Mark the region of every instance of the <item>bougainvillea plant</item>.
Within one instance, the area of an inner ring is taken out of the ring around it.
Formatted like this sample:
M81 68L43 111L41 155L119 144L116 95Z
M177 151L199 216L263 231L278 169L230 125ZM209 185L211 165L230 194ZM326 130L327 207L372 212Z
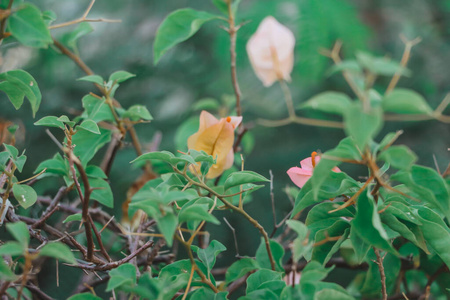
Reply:
M213 0L217 13L184 8L173 12L159 25L154 44L154 63L158 63L167 51L194 35L205 22L218 22L229 35L231 76L235 103L227 116L204 110L196 116L198 127L180 133L185 146L176 152L162 151L143 152L135 126L148 126L153 117L144 105L123 107L115 94L120 85L135 76L127 71L116 71L106 79L94 73L77 54L76 39L91 31L89 22L115 20L88 18L93 0L82 17L65 23L57 23L57 16L25 1L1 0L0 5L0 44L19 43L28 47L56 50L79 66L87 75L78 80L93 83L92 91L81 99L82 111L72 116L42 116L33 123L48 133L48 142L57 144L60 150L41 162L30 179L20 175L27 160L24 149L16 149L14 135L17 127L11 124L0 157L0 222L6 230L0 245L0 299L53 299L36 284L42 264L50 259L66 265L83 278L83 285L66 294L69 299L101 299L93 288L103 286L102 295L116 299L304 299L444 299L449 297L450 277L450 166L442 174L431 168L415 164L417 157L407 146L395 144L402 131L377 136L385 122L392 120L450 122L450 117L443 114L450 101L449 96L435 109L431 108L422 96L413 90L397 88L399 78L410 71L406 69L410 50L417 40L405 41L405 55L401 62L358 52L355 59L341 60L339 55L341 43L337 42L332 51L321 51L335 62L330 74L342 73L353 95L326 90L294 107L288 84L293 67L295 38L292 32L273 17L267 16L247 44L248 57L257 76L265 87L279 82L285 97L289 117L281 120L256 119L252 126L280 127L291 123L344 129L346 136L336 147L322 153L313 152L311 157L299 157L286 172L298 188L292 188L290 194L295 199L291 212L272 228L264 228L246 207L254 191L272 184L268 176L245 169L244 156L250 155L242 141L251 129L242 110L236 59L236 37L242 25L235 22L240 0ZM115 205L109 175L117 153L125 143L131 143L138 154L131 163L142 170L142 175L130 188L122 207L123 215L111 215L104 210ZM214 268L224 253L234 256L239 240L230 245L220 242L221 236L208 236L209 223L236 229L225 218L230 215L239 217L261 237L256 253L239 253L226 268ZM31 105L33 117L44 104L38 83L26 70L11 70L0 74L0 90L18 110L26 98ZM51 197L37 194L32 185L40 180L53 180L57 193ZM349 283L334 282L326 277L335 267L354 271ZM71 42L61 42L52 30L63 27L73 27ZM332 120L304 118L298 115L305 110L313 110L334 116ZM362 172L356 179L344 172L348 164L360 165ZM375 79L382 76L392 78L384 90L374 89ZM92 161L96 153L104 153L100 165ZM165 166L155 171L155 163ZM5 97L0 105L8 105Z

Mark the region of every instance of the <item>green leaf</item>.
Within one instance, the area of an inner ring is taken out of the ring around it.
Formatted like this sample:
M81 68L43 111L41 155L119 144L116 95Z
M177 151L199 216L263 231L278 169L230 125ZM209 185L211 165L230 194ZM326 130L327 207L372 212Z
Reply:
M404 171L400 171L390 177L392 179L404 183L410 190L418 195L423 202L431 204L431 205L448 218L450 218L450 195L444 180L435 170L423 166L413 165L409 172Z
M57 17L54 11L48 10L43 12L42 13L42 17L47 27L50 26L53 21L56 20L56 16Z
M270 240L269 243L273 258L275 262L277 270L282 271L280 270L284 270L283 268L282 261L284 254L284 249L282 245L274 240ZM261 238L261 242L256 252L256 260L258 264L262 268L271 269L271 265L267 251L266 245L264 240L265 239Z
M102 298L96 296L90 293L82 293L75 295L68 298L67 300L102 300Z
M346 71L352 73L360 74L362 72L362 68L361 67L356 60L346 60L334 65L330 68L328 72L328 76L329 76L342 71Z
M361 151L363 151L368 142L373 139L382 127L383 123L383 113L381 109L372 107L367 111L364 110L363 105L359 102L355 102L350 106L349 106L344 115L345 130L348 135L352 137L355 143Z
M75 264L76 262L75 258L73 254L68 246L62 243L58 242L51 242L53 243L48 243L39 251L39 255L43 256L47 256L64 261L71 264Z
M101 178L94 178L90 177L89 180L90 186L94 189L91 194L90 198L93 200L97 200L100 203L108 207L113 208L114 204L114 200L112 191L110 186L108 182L105 180ZM81 188L82 186L83 193L84 191L84 187L82 184Z
M17 183L13 185L13 192L14 196L20 205L25 209L31 206L36 202L37 198L37 194L34 189L30 186L26 185L22 185Z
M76 213L78 214L74 214L67 217L63 222L63 223L67 223L73 221L81 221L82 219L82 214L80 213Z
M357 201L357 212L355 217L352 221L352 227L363 241L375 247L397 255L397 251L392 246L388 239L387 233L383 227L375 204L373 198L363 191Z
M52 159L44 160L46 161L41 162L34 172L35 174L39 173L45 169L46 169L46 174L49 173L62 176L66 176L69 172L69 166L66 160L63 159L59 153L56 153Z
M354 300L355 298L347 294L337 290L331 289L324 289L315 294L314 299L315 300Z
M307 283L314 283L314 284L324 279L328 274L330 272L333 270L333 267L327 269L324 267L319 262L315 261L310 261L303 270L302 273L300 280L300 284L303 285Z
M21 43L26 46L38 48L47 48L49 44L53 43L52 38L43 18L40 10L32 4L26 3L19 7L19 10L12 14L8 19L8 24L9 32Z
M299 106L299 109L311 109L333 114L344 115L346 111L351 105L352 101L346 94L337 92L323 92L313 97L304 103Z
M316 200L319 200L319 192L323 183L328 180L333 168L337 166L341 163L340 159L361 160L360 154L353 141L350 137L346 137L340 142L337 147L324 153L321 157L321 159L314 169L313 174L309 181L305 185L302 190L306 188L305 187L310 181L315 201Z
M360 264L364 261L370 249L370 244L364 242L357 232L356 226L352 226L350 232L350 238L353 249L355 253L357 263Z
M421 248L424 252L429 253L425 243L425 240L423 240L422 236L416 237L415 233L405 224L399 220L392 214L387 212L387 210L380 215L381 221L393 230L399 233L403 238L407 239L416 245L416 246Z
M429 247L434 250L448 267L450 267L450 253L448 250L450 243L450 230L441 217L430 209L422 206L418 208L418 216L422 224L421 228L426 241L427 241Z
M14 146L6 144L3 144L5 148L5 152L6 150L10 155L10 156L13 160L17 160L19 152L18 152L17 148L14 147Z
M261 269L250 275L247 280L247 284L246 293L248 294L259 289L263 289L262 285L269 282L280 281L281 279L281 273L267 269ZM287 283L283 282L284 284L285 285L280 288L283 289L286 284Z
M109 274L110 275L110 279L107 286L106 291L111 291L121 286L122 285L132 285L136 284L136 267L130 263L126 263L121 265L115 269L111 270Z
M323 182L317 190L317 195L314 195L314 192L312 184L312 180L307 181L296 198L292 216L293 217L308 206L321 202L324 200L338 197L343 194L350 195L354 193L355 189L359 189L360 183L356 181L345 173L326 170L325 165L321 165L319 169L313 171L316 172L321 172L324 180ZM334 164L336 162L330 162L330 164Z
M157 151L153 152L150 152L142 155L135 159L136 160L131 161L131 163L134 163L153 159L160 160L170 163L171 161L171 159L175 157L171 152L165 151Z
M81 22L75 29L70 32L66 34L61 38L61 42L66 45L76 53L78 53L78 50L77 43L80 38L94 31L91 25L87 22Z
M0 280L9 281L14 281L16 278L15 274L13 273L9 267L4 261L3 259L0 259Z
M405 170L409 170L413 164L417 161L417 157L407 146L401 145L399 146L391 146L386 150L380 153L378 157L379 159L388 163L394 167L400 169Z
M120 83L125 81L131 78L136 77L136 75L125 71L119 70L121 71L117 71L110 75L109 80L109 82L113 82Z
M423 114L432 115L433 111L431 107L428 104L423 96L412 90L397 88L399 89L395 89L387 95L382 99L382 106L384 111L402 114Z
M368 53L363 52L359 51L356 55L358 61L365 69L369 70L372 74L380 75L391 76L398 72L402 75L406 76L410 76L411 72L406 68L400 65L400 63L391 60L385 57L375 57Z
M142 105L133 105L121 116L124 118L128 118L133 121L137 121L142 120L148 121L153 120L153 118L146 107Z
M199 260L203 262L206 267L208 271L207 277L209 278L210 274L210 272L214 266L216 261L216 258L219 253L224 251L228 249L221 243L215 240L213 240L208 246L206 249L203 249L198 247L194 245L191 246L193 250L197 253Z
M96 134L100 134L100 131L98 126L96 122L93 121L88 119L89 120L84 120L78 127L93 133Z
M83 107L85 111L82 116L83 118L90 119L97 123L103 121L116 121L111 111L110 107L106 104L104 99L101 100L96 98L91 95L87 95L82 98Z
M230 188L236 186L249 183L259 182L263 181L267 182L271 181L269 180L263 176L255 172L249 171L237 171L239 172L234 172L229 175L226 180L224 186L225 191Z
M199 204L195 204L185 208L183 207L178 216L178 220L179 224L184 223L182 222L197 221L205 221L210 222L217 225L221 223L211 214L208 211L208 207L207 205Z
M210 111L217 110L220 108L220 104L218 100L214 98L202 98L194 103L191 107L192 111L198 111L205 110ZM194 132L198 130L199 121L198 117L195 117L191 119L195 121L196 121L196 129Z
M314 239L315 243L319 243L322 241L327 239L327 237L339 237L338 241L330 241L320 245L314 246L312 253L312 259L321 263L325 265L339 249L341 244L346 240L349 234L349 223L341 219L336 221L333 225L322 229L318 231L315 235Z
M94 83L98 84L102 86L104 85L104 81L102 77L98 75L87 75L89 76L84 76L78 79L78 81L85 81Z
M34 125L39 126L41 126L56 127L64 130L64 123L58 120L58 117L54 116L48 116L41 118L41 119L34 123Z
M244 257L233 263L227 270L225 275L226 281L227 285L228 284L238 279L247 274L247 273L260 268L260 267L256 260L252 258L250 258Z
M33 77L28 73L22 70L13 70L0 74L0 90L4 91L16 109L18 109L22 106L24 98L26 97L30 103L34 117L40 105L42 97L37 83Z
M12 236L22 245L22 249L24 250L28 248L30 237L27 225L23 222L18 222L14 223L10 223L6 224L7 229Z
M0 256L5 255L17 256L23 254L25 249L24 249L22 244L18 242L12 241L10 241L0 246ZM3 260L1 259L0 259L1 262Z
M299 221L295 220L287 220L286 223L289 227L297 233L297 236L292 243L293 245L292 249L293 257L293 261L297 262L303 257L307 255L311 251L312 247L312 243L308 243L308 229L306 225Z
M99 135L85 130L79 131L72 137L72 143L77 146L74 149L74 153L81 161L85 166L92 159L99 149L100 149L111 140L111 131L102 128Z
M70 120L66 115L63 115L58 118L57 119L57 120L62 122L66 124L70 127L73 128L75 126L76 122Z
M217 18L219 16L204 12L188 8L174 11L169 15L166 18L159 27L156 34L154 45L154 63L157 64L161 57L170 49L176 45L186 40L196 33L204 23Z
M27 159L28 158L24 155L22 155L18 157L15 162L14 162L16 166L18 171L21 173L23 169L25 163Z

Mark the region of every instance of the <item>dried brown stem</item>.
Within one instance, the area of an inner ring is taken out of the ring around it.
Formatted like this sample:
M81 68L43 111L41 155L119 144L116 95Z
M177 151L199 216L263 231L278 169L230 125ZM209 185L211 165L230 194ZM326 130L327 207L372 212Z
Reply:
M236 110L237 116L241 116L242 114L240 101L241 99L241 92L238 81L236 67L236 44L237 32L239 28L235 24L235 17L232 8L232 0L227 0L228 12L228 21L229 27L227 31L230 37L230 55L231 63L230 61L231 69L231 77L236 100Z
M383 264L384 257L381 256L378 249L374 247L374 251L377 258L376 263L378 266L381 279L381 285L382 289L381 291L383 300L387 300L388 297L386 285L386 277Z
M0 44L1 42L5 36L5 32L6 26L7 17L5 17L1 20L0 25ZM8 7L7 5L6 11L10 11L12 7L14 0L9 0Z
M390 82L387 89L386 90L385 95L389 94L395 87L397 84L401 76L402 70L402 69L406 67L410 57L412 47L421 42L421 38L419 37L416 38L410 41L406 40L405 36L401 36L401 38L405 45L404 53L403 54L400 62L401 68L397 70Z

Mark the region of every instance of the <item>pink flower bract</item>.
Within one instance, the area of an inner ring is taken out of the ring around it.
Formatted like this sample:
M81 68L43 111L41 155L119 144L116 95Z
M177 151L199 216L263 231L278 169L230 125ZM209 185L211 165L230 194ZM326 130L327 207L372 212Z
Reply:
M318 156L316 152L313 152L311 157L304 159L300 162L301 167L293 167L288 170L287 173L294 184L301 188L302 188L312 175L315 165L320 161L320 157ZM338 167L333 168L333 172L340 172L342 171ZM314 158L314 164L312 163Z

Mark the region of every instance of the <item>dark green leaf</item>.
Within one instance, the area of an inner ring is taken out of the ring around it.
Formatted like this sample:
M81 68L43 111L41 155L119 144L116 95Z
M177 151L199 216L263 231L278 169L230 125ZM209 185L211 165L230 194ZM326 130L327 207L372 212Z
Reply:
M80 81L85 81L95 83L100 85L103 86L104 82L103 78L101 76L97 75L87 75L89 76L85 76L78 79Z
M337 92L324 92L315 96L298 107L301 109L311 109L333 114L343 115L350 106L352 102L350 98L345 94Z
M215 217L211 214L208 211L208 206L206 205L196 204L185 208L183 207L178 216L178 221L180 224L184 222L195 221L205 221L210 222L214 224L220 224L216 217Z
M266 245L264 240L265 239L261 238L261 242L256 252L256 260L258 264L261 268L272 269L271 265L267 251ZM277 270L281 271L282 270L283 270L282 260L285 252L284 251L284 247L274 240L270 240L269 243L273 258L275 262Z
M364 242L357 232L356 226L352 226L350 232L350 238L353 249L355 253L357 263L360 264L364 261L370 249L370 244Z
M267 269L261 269L250 275L247 280L247 286L246 290L247 294L248 294L259 289L263 289L262 285L265 283L272 282L280 281L281 279L281 273ZM287 283L283 282L284 285L281 288L280 293L286 284Z
M70 32L66 34L61 38L61 42L65 44L76 53L78 53L78 50L77 43L80 38L94 31L91 25L87 22L81 22L75 29Z
M422 224L421 228L426 241L427 241L429 247L434 250L448 267L450 267L450 252L448 251L450 243L450 229L441 218L438 214L427 208L423 207L418 207L418 215Z
M142 155L130 162L133 163L148 160L156 159L157 160L161 160L170 163L172 158L176 157L170 152L166 151L157 151L153 152L150 152Z
M314 300L354 300L355 298L347 294L337 290L331 289L324 289L315 294Z
M36 202L37 198L37 194L34 189L30 186L26 185L22 185L17 183L13 185L13 192L14 196L20 205L25 209L31 206Z
M89 120L84 120L78 127L93 133L96 134L100 134L100 131L98 126L96 122L93 121L88 119Z
M397 254L397 251L393 248L383 227L375 204L373 198L363 191L357 201L357 212L355 217L352 222L352 227L363 241L375 247L392 253Z
M16 166L18 171L21 172L22 172L24 165L27 159L28 158L24 155L22 155L18 157L15 162L14 162Z
M383 123L383 111L379 108L368 108L368 111L365 110L360 102L355 102L350 106L349 106L344 115L345 126L345 130L347 134L353 138L354 142L362 152L370 140L376 136L376 135L382 127Z
M3 259L0 259L0 280L9 281L14 281L16 278L15 274L13 273L9 267L4 261Z
M269 180L263 176L257 173L250 171L240 171L232 173L227 177L224 186L225 191L230 188L236 186L237 186L248 183L260 182L263 181L267 182L271 180Z
M82 219L82 214L80 213L76 213L78 214L74 214L67 217L63 222L64 223L70 222L73 221L81 221Z
M102 300L102 298L96 296L90 293L82 293L75 295L68 298L67 300Z
M433 111L426 101L423 96L412 90L397 88L399 89L395 89L387 95L382 99L382 104L384 111L388 112L392 112L402 114L424 114L431 115Z
M174 11L169 15L166 18L159 27L156 34L154 45L154 63L157 64L161 57L170 49L176 45L186 40L196 33L205 22L218 18L218 16L205 12L188 8Z
M85 166L92 159L99 149L100 149L111 140L111 131L102 128L100 131L100 135L92 133L88 131L79 131L74 135L72 139L72 143L77 146L74 149L74 153L81 161Z
M0 257L3 255L7 255L16 256L21 255L23 254L25 249L24 249L22 244L18 242L13 241L9 241L0 246ZM1 259L0 259L1 262L3 260Z
M399 146L392 146L387 149L380 154L378 158L383 161L388 163L394 167L400 169L404 169L408 170L417 160L417 156L406 146L401 145Z
M47 256L64 261L71 264L75 264L76 262L75 258L73 254L68 246L62 243L58 242L51 242L53 243L48 243L39 251L39 255L43 256Z
M14 223L10 223L6 224L7 229L10 233L22 246L23 250L27 249L30 239L28 228L26 224L22 222L18 222Z
M132 285L136 284L136 267L130 263L126 263L121 265L117 268L110 271L109 276L110 274L110 279L107 286L106 291L111 291L125 284L127 285L131 284Z
M34 125L39 126L41 126L56 127L64 130L64 123L60 121L58 121L58 117L54 116L48 116L41 118L41 119L34 123Z
M193 245L191 246L193 250L197 253L199 260L201 260L204 264L208 270L207 278L208 277L209 279L210 273L210 272L214 266L216 261L216 258L219 253L224 251L228 249L225 246L219 242L215 240L213 240L208 246L206 249L203 249Z
M226 283L228 284L238 279L247 274L247 273L260 268L260 267L256 260L252 258L249 258L245 257L235 262L227 269L225 277L226 277Z
M110 107L106 104L104 99L102 100L96 98L91 95L87 95L82 99L83 107L85 111L82 116L83 118L87 118L92 120L97 123L103 121L116 121L111 111Z
M389 76L393 75L398 72L402 75L406 76L410 76L411 72L409 70L402 66L397 62L391 60L385 57L375 57L368 53L363 52L359 51L356 55L359 63L366 69L372 73L378 75L382 75Z
M43 18L40 10L32 4L26 3L19 7L19 10L12 14L8 19L8 27L10 32L18 41L26 46L38 48L47 48L49 44L53 43L52 38Z
M133 105L121 116L124 118L128 118L133 121L137 121L142 120L148 121L153 120L153 118L146 107L142 105Z
M0 74L0 90L4 91L8 96L10 100L16 109L19 109L22 105L25 96L29 100L32 110L34 117L40 105L42 96L37 83L33 77L28 73L22 70L13 70Z
M109 80L109 82L113 82L120 83L125 81L136 76L135 74L130 73L126 71L124 71L120 70L122 71L117 71L110 75Z

